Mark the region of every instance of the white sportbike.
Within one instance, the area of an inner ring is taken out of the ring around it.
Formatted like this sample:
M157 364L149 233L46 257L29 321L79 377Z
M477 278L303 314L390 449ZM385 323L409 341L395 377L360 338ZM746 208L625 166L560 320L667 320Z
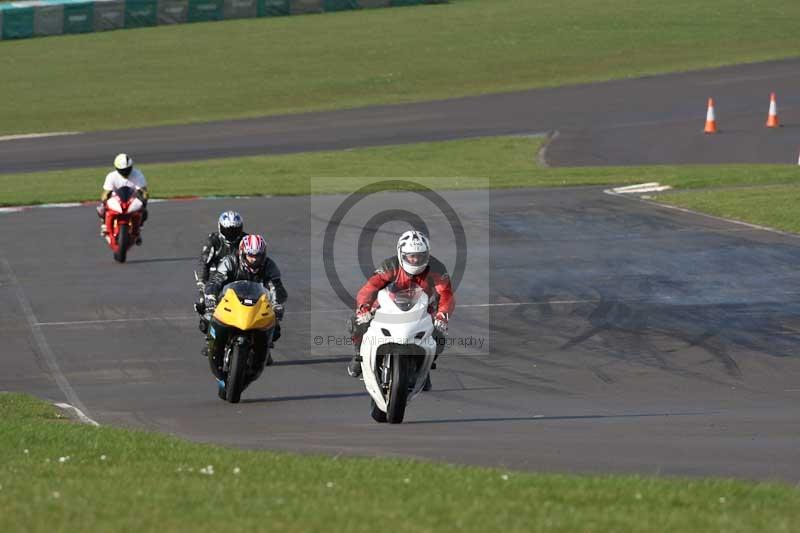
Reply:
M379 306L362 341L360 350L362 373L365 386L371 397L372 416L377 422L402 423L407 405L423 388L435 357L436 341L433 336L434 328L432 317L428 312L429 297L420 286L413 284L408 289L400 289L394 283L379 291L377 301Z

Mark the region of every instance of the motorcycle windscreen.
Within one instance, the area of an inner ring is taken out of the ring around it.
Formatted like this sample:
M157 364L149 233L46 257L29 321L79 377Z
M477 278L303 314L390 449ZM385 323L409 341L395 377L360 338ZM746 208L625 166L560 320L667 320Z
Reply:
M420 300L425 293L423 289L419 285L412 283L409 287L401 288L395 282L386 287L390 300L402 311L406 312L412 309Z
M125 186L119 188L114 191L115 195L119 197L122 202L127 202L131 200L131 199L136 193L135 189L131 187Z
M261 284L247 281L238 281L227 285L223 288L222 297L214 312L214 318L223 324L243 330L265 330L273 327L275 323L275 315L267 296L267 292Z

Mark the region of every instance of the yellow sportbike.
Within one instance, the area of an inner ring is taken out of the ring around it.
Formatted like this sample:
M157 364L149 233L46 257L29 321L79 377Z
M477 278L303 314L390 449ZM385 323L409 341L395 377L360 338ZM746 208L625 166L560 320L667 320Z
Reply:
M210 321L208 334L212 340L209 346L209 360L212 371L218 379L218 393L221 398L232 403L238 403L244 389L261 375L267 361L272 337L277 321L267 290L261 283L249 281L237 281L224 286L221 292L221 296Z

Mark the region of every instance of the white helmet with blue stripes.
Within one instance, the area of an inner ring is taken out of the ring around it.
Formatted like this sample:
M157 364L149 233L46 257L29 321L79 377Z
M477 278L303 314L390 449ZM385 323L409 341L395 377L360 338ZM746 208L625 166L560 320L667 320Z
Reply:
M227 210L221 214L218 220L219 233L230 243L237 244L243 234L243 219L239 213L231 210Z

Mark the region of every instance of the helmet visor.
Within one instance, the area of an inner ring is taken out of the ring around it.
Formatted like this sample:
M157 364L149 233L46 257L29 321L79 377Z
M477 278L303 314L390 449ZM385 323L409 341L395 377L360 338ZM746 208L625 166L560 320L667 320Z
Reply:
M220 231L224 238L230 242L236 242L241 238L242 234L242 227L232 226L234 227L221 227Z
M260 269L264 262L265 258L265 254L242 254L242 262L244 267L251 272L256 272Z
M403 253L402 256L403 262L411 266L423 266L427 265L429 258L429 252L411 252L409 253Z

